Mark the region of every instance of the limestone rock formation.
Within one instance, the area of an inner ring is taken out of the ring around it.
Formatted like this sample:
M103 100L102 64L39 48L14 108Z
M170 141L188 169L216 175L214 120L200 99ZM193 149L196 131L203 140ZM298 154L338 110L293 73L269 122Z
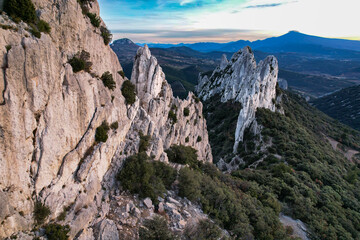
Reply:
M277 59L273 56L269 56L257 65L252 51L250 47L246 47L234 54L229 62L223 57L220 66L216 68L210 77L200 74L198 83L196 90L200 98L205 101L218 94L221 96L221 101L225 102L229 100L233 100L242 103L242 108L238 117L237 125L235 135L234 154L236 151L239 143L243 138L244 130L252 124L255 119L255 113L257 108L267 108L275 112L276 94L276 88L278 73L278 64Z
M60 222L71 226L70 237L82 235L84 239L100 236L93 233L91 227L103 221L103 229L112 229L115 225L105 219L110 207L105 203L111 193L109 189L115 184L115 176L125 158L138 151L139 131L152 137L148 152L157 160L166 161L167 157L163 150L174 144L182 144L191 146L198 150L199 160L212 162L211 151L207 136L206 123L202 115L202 104L194 99L191 93L185 101L175 98L156 59L151 56L147 47L140 50L137 58L138 64L133 70L138 76L131 79L137 86L138 97L134 105L127 105L121 91L121 87L124 80L118 72L122 70L116 56L107 44L105 45L99 28L93 26L87 16L83 14L79 2L75 0L57 1L33 0L40 19L49 23L52 29L50 34L42 33L40 39L33 36L25 22L15 23L4 13L0 16L0 23L12 28L0 28L0 63L2 70L0 77L0 220L0 238L9 236L19 231L31 230L34 224L33 213L35 201L40 201L50 208L51 214L47 220L56 219L66 209L66 218ZM68 61L76 54L83 50L89 53L92 64L90 71L74 72ZM117 122L119 127L109 130L107 142L95 142L95 130L105 121L110 124ZM112 90L105 87L99 76L107 71L112 74L116 87ZM91 13L99 14L99 4L95 0L89 7ZM170 111L178 117L176 123L168 117ZM189 116L183 114L184 108L189 108ZM101 238L107 237L103 233Z

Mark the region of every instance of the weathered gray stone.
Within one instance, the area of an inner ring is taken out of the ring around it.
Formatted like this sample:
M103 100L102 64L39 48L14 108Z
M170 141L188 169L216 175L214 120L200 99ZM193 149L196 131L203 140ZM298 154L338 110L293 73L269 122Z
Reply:
M99 233L97 239L98 240L119 240L119 236L117 227L115 223L111 220L107 219L104 219L101 223L99 227Z
M143 201L144 204L148 209L153 208L152 200L149 198L145 198Z

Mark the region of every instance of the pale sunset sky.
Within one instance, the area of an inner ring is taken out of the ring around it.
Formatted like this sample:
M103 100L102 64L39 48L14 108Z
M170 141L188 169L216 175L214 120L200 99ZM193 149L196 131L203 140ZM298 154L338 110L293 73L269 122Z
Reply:
M239 40L255 40L284 34L291 30L299 31L306 34L324 37L360 40L360 0L237 0L99 0L101 16L114 35L113 39L128 38L138 43L182 43L205 42L227 42Z

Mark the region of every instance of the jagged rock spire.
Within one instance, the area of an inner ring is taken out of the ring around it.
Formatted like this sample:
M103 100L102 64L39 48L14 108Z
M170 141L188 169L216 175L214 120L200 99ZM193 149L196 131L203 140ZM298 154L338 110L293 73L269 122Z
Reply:
M275 106L274 101L276 97L276 85L278 74L278 64L277 59L273 56L269 56L257 65L252 51L250 47L244 47L232 56L231 61L227 62L223 55L220 66L216 68L210 77L200 75L196 90L200 98L206 100L217 94L221 94L221 101L225 102L229 100L234 100L242 104L242 108L239 114L235 136L234 153L239 143L243 138L244 131L255 119L255 113L257 108L262 107L275 111Z
M136 91L139 98L142 106L146 109L150 99L153 98L158 97L162 87L163 83L165 80L165 75L162 70L155 57L151 56L151 53L146 43L145 46L138 49L134 64L131 78L131 82L136 85Z

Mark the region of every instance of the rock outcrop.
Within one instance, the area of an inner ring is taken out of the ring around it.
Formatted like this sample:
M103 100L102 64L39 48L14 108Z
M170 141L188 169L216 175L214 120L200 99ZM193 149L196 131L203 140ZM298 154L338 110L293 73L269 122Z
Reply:
M239 114L237 124L235 135L235 142L233 150L235 154L239 143L243 140L243 136L245 129L251 125L255 119L256 108L269 108L272 112L276 110L275 104L276 102L276 88L278 73L278 64L277 59L273 56L269 56L257 65L252 51L250 47L246 47L233 55L229 63L224 55L223 57L220 66L216 68L210 77L206 75L200 75L198 84L196 90L200 98L205 101L218 94L221 96L221 102L232 100L242 103L242 108Z
M9 19L5 13L0 14L0 23L12 28L0 28L0 63L2 70L0 77L0 195L0 238L9 236L16 232L30 230L34 226L33 213L35 201L42 201L52 210L48 220L55 219L66 209L66 218L60 222L71 226L70 237L81 236L85 239L91 239L94 235L90 227L103 221L103 229L114 229L114 224L108 221L104 221L109 209L105 201L112 192L108 189L115 184L115 176L124 159L138 151L139 139L139 132L152 136L148 153L157 160L168 161L164 150L173 144L182 144L191 146L198 150L199 160L212 162L211 151L207 136L206 123L202 115L202 104L196 101L191 93L185 101L174 98L160 66L146 47L139 50L134 71L137 75L131 80L136 84L138 97L133 105L127 105L121 91L122 84L125 79L117 72L123 69L109 46L105 45L99 28L94 27L87 16L83 14L80 4L75 0L53 2L42 0L33 0L39 17L49 23L52 29L50 34L42 33L40 38L36 38L28 30L29 26L25 22L16 23ZM82 71L75 73L68 62L77 52L88 51L92 65L90 72ZM104 121L110 124L117 122L119 127L109 130L107 142L95 143L95 131ZM107 71L112 74L116 87L112 90L105 87L99 76ZM99 4L95 0L89 7L91 13L99 14ZM168 117L170 111L177 116L176 122ZM190 109L188 116L183 115L184 108ZM106 237L102 232L99 236Z

